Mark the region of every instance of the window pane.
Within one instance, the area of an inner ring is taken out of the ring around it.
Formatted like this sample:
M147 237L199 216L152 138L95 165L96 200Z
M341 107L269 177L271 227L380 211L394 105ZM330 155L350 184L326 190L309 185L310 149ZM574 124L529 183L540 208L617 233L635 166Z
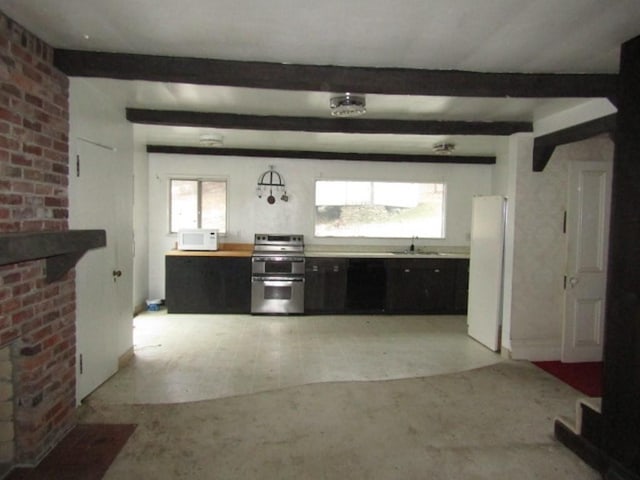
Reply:
M221 233L225 233L226 223L226 182L222 181L202 181L201 185L202 191L202 228L209 228L218 229Z
M445 185L440 183L361 182L341 181L316 181L316 212L315 235L327 237L366 237L389 238L409 238L413 236L424 238L444 238L444 229Z
M171 204L170 219L171 233L183 229L192 229L196 228L217 229L221 233L226 233L226 181L187 179L170 179Z
M182 229L191 229L198 228L198 210L197 187L197 181L193 180L171 180L170 184L171 194L171 210L170 214L171 222L171 231L175 232Z

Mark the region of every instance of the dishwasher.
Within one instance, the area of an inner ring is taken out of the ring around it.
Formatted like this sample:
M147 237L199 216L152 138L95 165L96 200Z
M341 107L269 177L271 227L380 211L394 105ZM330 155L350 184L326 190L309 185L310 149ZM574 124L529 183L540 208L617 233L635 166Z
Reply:
M351 313L366 313L383 312L385 309L386 297L386 286L387 280L385 263L383 259L361 258L363 259L350 259L347 272L347 310Z

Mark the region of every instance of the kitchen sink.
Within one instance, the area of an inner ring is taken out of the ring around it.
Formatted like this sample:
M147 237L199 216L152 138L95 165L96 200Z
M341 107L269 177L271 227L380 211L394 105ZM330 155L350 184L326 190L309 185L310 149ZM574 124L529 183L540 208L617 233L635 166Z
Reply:
M407 250L403 251L395 251L389 252L393 255L405 255L426 256L460 256L460 254L454 253L443 252L427 251L410 251Z
M436 252L430 252L412 251L406 250L404 251L394 251L390 252L391 254L396 255L410 255L423 256L440 255Z

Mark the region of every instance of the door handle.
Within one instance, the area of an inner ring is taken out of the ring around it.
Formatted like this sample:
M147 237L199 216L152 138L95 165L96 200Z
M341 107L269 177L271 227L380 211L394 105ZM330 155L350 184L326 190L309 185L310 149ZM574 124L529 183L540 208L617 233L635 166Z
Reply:
M573 276L569 278L569 284L571 288L574 288L579 282L579 278Z
M112 274L114 282L120 277L122 276L122 271L120 270L113 270Z

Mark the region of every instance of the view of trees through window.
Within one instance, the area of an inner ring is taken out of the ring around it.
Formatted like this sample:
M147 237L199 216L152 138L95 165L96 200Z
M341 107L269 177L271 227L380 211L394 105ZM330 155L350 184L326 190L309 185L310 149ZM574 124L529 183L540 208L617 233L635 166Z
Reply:
M170 197L171 201L170 216L170 231L175 233L179 230L200 228L211 229L217 229L220 233L224 233L226 229L226 181L216 180L184 179L170 179Z
M444 238L445 198L445 183L415 183L391 182L318 180L316 184L315 207L316 211L315 226L315 235L322 237L363 237L386 238L409 238L415 236L422 238Z

